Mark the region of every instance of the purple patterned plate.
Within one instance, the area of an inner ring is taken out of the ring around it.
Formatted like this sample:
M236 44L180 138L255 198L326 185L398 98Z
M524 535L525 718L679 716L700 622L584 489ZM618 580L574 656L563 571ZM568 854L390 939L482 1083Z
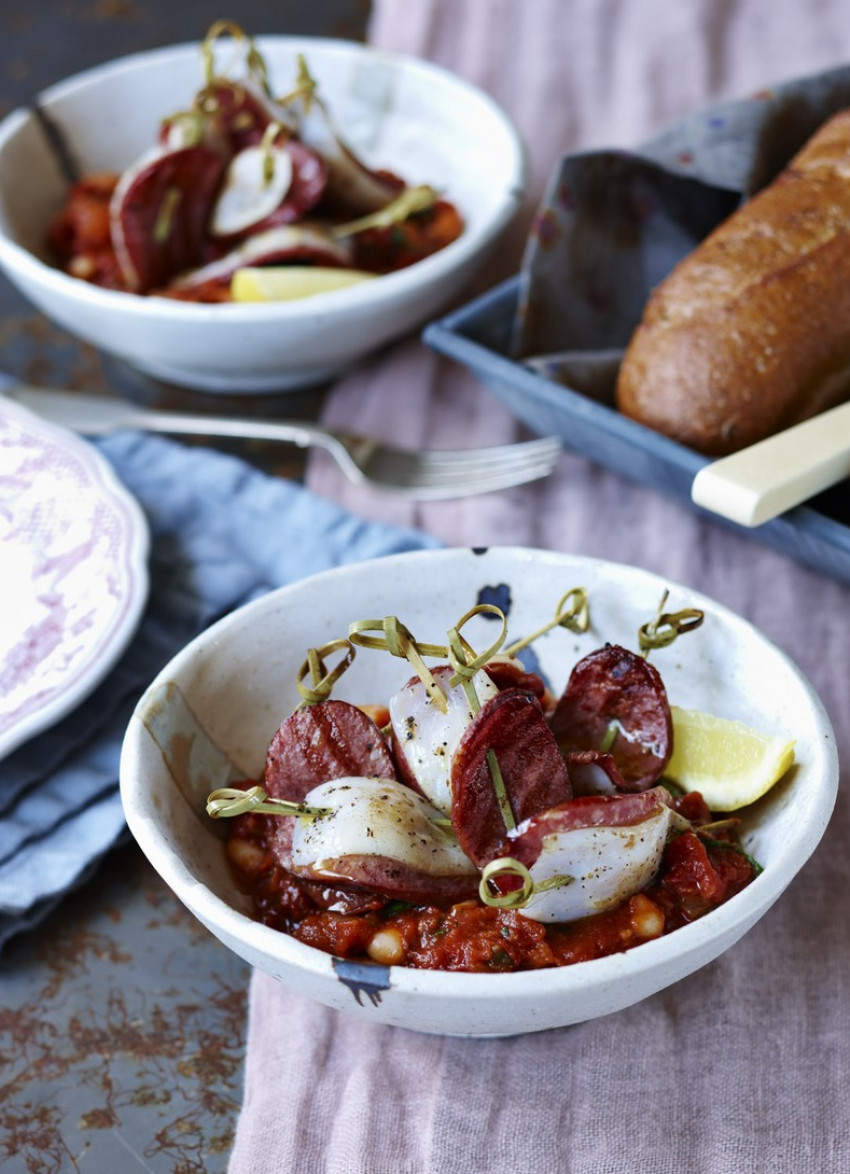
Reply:
M65 715L88 695L116 663L136 629L147 598L149 535L145 516L102 457L88 443L0 396L0 758Z

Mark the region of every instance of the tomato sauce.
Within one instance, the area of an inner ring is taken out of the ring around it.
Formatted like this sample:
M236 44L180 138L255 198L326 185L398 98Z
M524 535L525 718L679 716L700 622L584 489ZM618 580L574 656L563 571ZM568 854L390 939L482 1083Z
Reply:
M335 890L296 878L278 865L272 845L279 821L274 817L252 814L235 819L227 851L241 887L251 894L257 919L303 942L338 957L376 961L416 968L478 973L519 971L569 965L622 952L675 930L707 914L742 890L757 875L758 867L735 843L728 828L719 830L718 838L690 830L676 836L666 847L658 875L645 892L632 896L614 909L570 923L543 924L522 916L519 912L467 901L446 908L416 907L350 890ZM706 822L711 816L700 796L693 794L680 798L675 805L688 818Z

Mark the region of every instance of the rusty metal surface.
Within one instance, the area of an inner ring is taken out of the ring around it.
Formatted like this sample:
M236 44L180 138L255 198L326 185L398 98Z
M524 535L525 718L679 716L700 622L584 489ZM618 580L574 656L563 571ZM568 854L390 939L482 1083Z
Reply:
M184 910L132 844L113 852L92 881L66 899L48 921L9 944L0 958L0 1173L5 1174L134 1174L218 1174L225 1171L241 1097L249 968L214 939ZM229 12L198 0L167 4L162 0L4 0L0 8L0 118L50 84L113 57L174 42L198 40L214 18L234 15L253 33L303 33L363 39L369 0L295 0L273 5L266 0L243 0ZM145 379L75 340L45 320L0 275L0 368L33 383L89 389L187 410L208 406L210 399ZM216 411L314 417L322 402L322 389L284 397L215 398ZM229 447L269 471L298 477L302 457L279 446Z
M248 966L215 940L178 902L132 845L113 852L91 883L65 900L57 912L37 930L14 940L3 954L0 979L0 1169L18 1172L91 1171L106 1174L140 1171L175 1174L225 1171L241 1097Z

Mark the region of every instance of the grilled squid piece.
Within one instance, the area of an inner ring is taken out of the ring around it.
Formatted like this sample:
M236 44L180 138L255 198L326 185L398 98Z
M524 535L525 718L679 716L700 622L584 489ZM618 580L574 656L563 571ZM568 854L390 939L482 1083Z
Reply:
M296 820L291 847L291 871L302 877L378 891L388 899L394 898L415 903L448 904L474 896L479 882L477 870L458 845L453 835L443 827L440 813L422 797L394 780L351 776L324 783L307 793L306 802L311 808L320 808L324 813L311 820Z
M321 199L326 183L326 168L319 156L293 139L282 142L245 147L232 158L225 173L218 196L210 214L208 231L212 237L222 240L259 232L276 226L301 220Z
M268 229L249 238L220 258L201 267L184 273L170 284L170 288L175 291L186 290L212 282L228 283L236 271L242 267L292 263L310 263L330 267L351 267L353 263L351 251L344 242L334 242L320 226L297 225L291 224Z
M512 836L511 856L527 867L535 887L527 903L517 911L527 917L540 922L568 922L611 909L648 886L658 870L671 823L677 818L670 807L668 793L661 787L637 794L579 798L524 821Z
M429 697L421 680L416 676L392 697L389 707L394 751L400 774L408 785L421 793L432 805L445 814L451 814L452 796L450 781L453 758L462 737L474 717L461 684L450 689L448 683L453 674L453 668L444 664L431 671L446 698L448 708L443 713ZM484 671L478 671L473 680L477 696L482 704L498 693L498 689Z
M328 168L328 196L338 208L350 216L362 216L380 211L406 187L403 181L386 173L374 171L363 163L344 139L322 99L316 94L316 84L310 75L304 58L299 58L299 74L295 92L285 101L296 120L300 140L322 157Z

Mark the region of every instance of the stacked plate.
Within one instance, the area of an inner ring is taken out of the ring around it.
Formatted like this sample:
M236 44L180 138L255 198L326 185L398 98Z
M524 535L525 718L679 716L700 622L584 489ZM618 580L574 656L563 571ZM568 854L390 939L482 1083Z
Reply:
M118 663L137 628L148 596L148 526L140 508L93 446L0 397L0 542L3 546L0 579L0 849L0 942L39 914L87 871L124 830L114 774L104 762L101 770L75 770L73 747L82 722L89 730L108 718L119 697L113 690L78 720L73 716L82 702L93 694Z

